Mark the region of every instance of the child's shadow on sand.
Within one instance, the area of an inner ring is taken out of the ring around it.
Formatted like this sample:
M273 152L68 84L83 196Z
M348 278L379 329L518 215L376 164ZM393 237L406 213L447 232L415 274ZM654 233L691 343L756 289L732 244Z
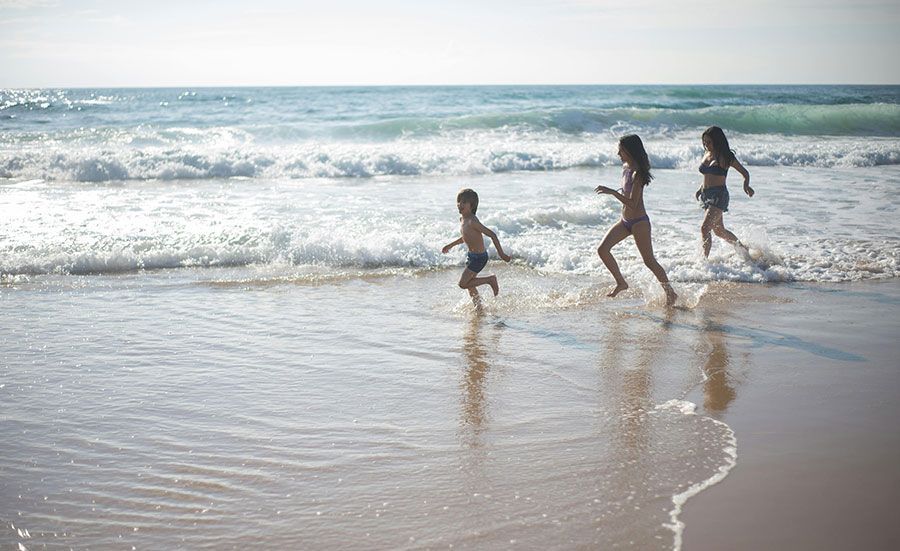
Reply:
M688 323L677 323L669 319L662 318L646 313L638 313L665 325L670 325L699 332L715 331L726 335L746 338L752 342L754 347L759 347L767 345L785 347L808 352L814 355L833 360L851 362L862 362L867 361L863 356L822 345L818 343L804 340L798 337L788 334L774 331L742 327L709 321L701 325L696 325Z

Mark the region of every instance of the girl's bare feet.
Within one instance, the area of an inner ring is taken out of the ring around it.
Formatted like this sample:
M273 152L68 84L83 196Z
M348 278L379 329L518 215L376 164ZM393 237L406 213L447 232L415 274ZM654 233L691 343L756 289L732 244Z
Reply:
M749 248L740 241L736 241L734 245L737 253L741 256L744 261L751 261L752 258L749 252Z
M494 296L497 296L499 293L499 287L497 277L493 275L489 277L489 281L488 282L493 292Z
M675 302L677 298L677 295L672 287L669 283L663 283L663 288L666 294L666 306L674 306Z
M627 289L628 289L628 284L624 282L620 283L618 283L616 287L609 293L606 295L609 297L614 297L621 292Z

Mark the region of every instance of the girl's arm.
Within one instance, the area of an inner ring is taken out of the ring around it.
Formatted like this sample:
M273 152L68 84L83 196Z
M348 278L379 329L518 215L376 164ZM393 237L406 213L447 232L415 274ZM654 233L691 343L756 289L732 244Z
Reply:
M700 186L695 193L695 199L700 202L703 189L703 181ZM701 160L701 166L709 161L710 157L710 153L707 151Z
M491 239L497 251L500 258L507 262L511 260L510 256L504 252L497 236L493 231L488 228L484 226L478 220L476 227L481 233Z
M749 183L750 181L750 175L748 170L735 158L732 162L731 166L737 170L744 178L743 188L745 192L749 197L753 197L754 193L755 193Z
M463 243L463 239L461 237L446 245L442 248L442 253L446 254L447 253L455 246L459 245L459 244Z
M617 191L605 186L599 186L594 190L599 194L608 194L613 196L622 203L625 207L633 209L639 204L643 188L643 182L638 174L634 176L632 191L628 196L626 196Z

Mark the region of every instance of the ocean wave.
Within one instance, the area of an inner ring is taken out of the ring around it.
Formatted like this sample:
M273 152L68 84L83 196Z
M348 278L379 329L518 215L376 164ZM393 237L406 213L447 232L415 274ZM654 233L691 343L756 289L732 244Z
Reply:
M603 135L629 129L644 134L701 129L714 124L728 131L754 135L892 137L900 135L900 106L896 92L833 89L824 95L822 90L722 88L713 90L706 87L610 89L596 91L562 89L522 89L520 94L509 97L510 91L486 89L404 91L401 99L389 98L390 90L217 89L191 90L0 90L0 119L21 124L69 131L85 128L122 130L139 125L166 127L188 124L202 130L230 123L252 132L257 140L306 138L389 141L409 137L432 137L460 131L494 131L557 132L566 136Z
M180 268L205 268L262 265L289 267L296 266L367 270L390 268L436 268L452 264L453 260L440 254L433 246L414 245L407 249L368 247L337 243L319 243L311 242L297 243L281 250L271 243L254 246L236 246L232 243L185 243L180 246L162 242L156 244L119 243L114 249L56 250L19 252L5 255L0 266L0 273L7 277L55 274L66 275L97 275Z
M519 141L488 134L453 140L404 141L386 144L356 143L347 144L315 143L293 146L263 146L134 148L126 144L115 148L78 147L62 148L33 148L22 151L0 151L0 178L95 182L123 180L183 180L235 178L365 178L377 176L447 175L470 175L524 171L549 171L585 167L617 166L621 161L614 155L615 139L594 142L554 140L550 137L525 136ZM775 166L859 167L900 164L900 139L859 141L842 140L794 141L772 138L765 142L742 143L738 150L738 157L749 166ZM694 167L702 154L698 140L674 139L670 141L646 140L653 168L664 169Z
M540 114L529 114L521 120L512 119L503 121L504 125L512 126L518 124L536 125L532 121L536 119L546 126L569 134L606 132L620 127L629 128L639 132L657 132L668 129L703 128L713 125L720 126L727 131L753 135L766 134L813 136L873 136L892 137L900 134L900 104L873 104L811 105L786 104L762 105L717 106L688 109L644 108L619 108L607 110L566 110Z
M900 132L900 105L881 103L877 104L809 105L771 105L718 107L670 114L676 124L701 126L714 124L726 129L747 134L775 134L817 136L897 136Z
M81 149L65 151L0 152L0 178L36 178L54 181L174 180L233 178L361 178L390 175L482 174L515 171L553 170L582 166L603 166L613 161L608 155L598 155L590 145L575 146L559 144L517 149L502 147L489 148L428 144L384 146L356 144L342 146L328 145L276 148L248 148L217 150L175 149Z
M900 135L900 105L886 103L818 105L793 104L725 105L714 106L703 103L694 104L689 108L666 108L636 103L628 106L605 109L564 108L482 113L439 117L428 116L391 118L386 120L336 125L327 132L336 137L379 139L393 139L411 136L433 136L460 130L515 130L532 132L555 131L567 135L620 133L624 130L642 133L655 133L705 128L715 124L730 132L808 136L875 136L890 137Z
M429 224L408 233L399 233L370 221L363 221L339 232L305 227L252 227L217 230L194 226L169 227L153 236L142 231L131 235L107 234L100 227L74 241L51 239L8 242L0 248L0 274L10 277L55 274L106 274L160 269L234 267L257 265L288 272L298 267L350 271L394 269L411 270L461 268L465 253L460 249L441 255L440 247L448 233ZM747 258L727 248L720 248L708 261L700 257L687 236L657 235L660 262L665 265L672 281L686 283L725 281L759 283L782 282L833 282L900 277L900 256L896 241L851 241L832 238L805 242L801 251L783 242L776 246L755 236L741 237L751 250ZM515 265L544 272L594 277L606 273L594 250L599 239L594 229L613 223L610 213L593 214L576 204L539 214L535 208L516 215L499 213L485 220L500 233L505 248L512 252ZM619 253L623 273L631 281L653 287L654 281L635 251L625 246Z

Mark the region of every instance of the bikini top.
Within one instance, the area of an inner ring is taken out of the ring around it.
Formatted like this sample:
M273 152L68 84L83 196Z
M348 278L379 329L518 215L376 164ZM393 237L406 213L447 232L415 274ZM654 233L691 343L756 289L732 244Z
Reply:
M708 162L705 162L700 165L699 170L702 174L708 174L726 176L727 174L728 168L723 168L717 165L713 165Z
M632 170L626 166L623 170L623 185L621 189L623 195L630 196L633 188L633 177Z

